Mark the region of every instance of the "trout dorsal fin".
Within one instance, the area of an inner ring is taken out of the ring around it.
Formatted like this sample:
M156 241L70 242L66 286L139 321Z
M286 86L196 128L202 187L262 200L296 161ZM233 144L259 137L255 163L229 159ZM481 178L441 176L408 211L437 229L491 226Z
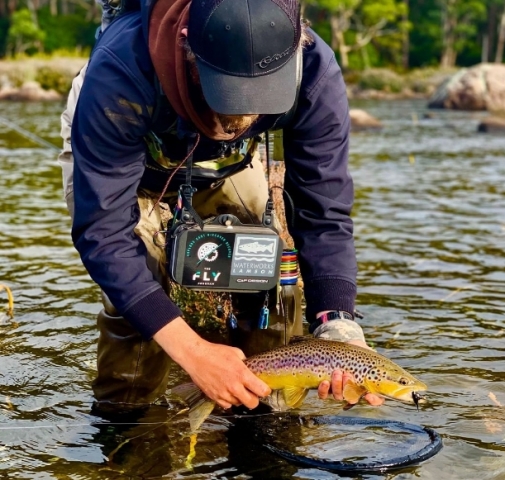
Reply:
M303 402L308 393L308 389L301 387L288 386L283 389L284 399L287 407L292 408L298 408Z
M296 343L312 340L314 340L314 339L313 335L300 335L296 336L297 335L290 337L289 343L290 345Z
M364 387L360 386L353 382L347 382L343 389L343 398L351 404L355 404L359 402L363 395L364 395L368 392Z

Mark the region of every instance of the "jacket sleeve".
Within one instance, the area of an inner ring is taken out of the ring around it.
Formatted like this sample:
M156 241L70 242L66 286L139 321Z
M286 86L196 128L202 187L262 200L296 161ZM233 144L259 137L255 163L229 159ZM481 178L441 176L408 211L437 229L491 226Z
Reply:
M350 217L353 201L353 184L348 169L348 159L350 120L346 90L341 71L330 48L321 53L321 45L304 57L304 70L298 106L292 126L284 132L284 143L286 166L285 188L294 202L294 224L289 229L299 253L300 270L304 281L304 291L307 304L307 320L313 322L315 313L325 310L342 310L353 313L356 293L357 264L353 236L353 224ZM316 38L316 42L322 43L321 39Z
M143 139L150 126L150 113L155 97L154 90L140 67L134 72L135 61L127 65L106 48L98 48L93 54L79 98L72 128L72 147L75 159L74 183L75 213L72 231L72 238L85 266L93 280L103 289L115 307L144 337L149 338L167 323L182 314L168 297L147 266L146 248L142 240L135 234L134 229L140 218L137 191L145 166L146 147Z

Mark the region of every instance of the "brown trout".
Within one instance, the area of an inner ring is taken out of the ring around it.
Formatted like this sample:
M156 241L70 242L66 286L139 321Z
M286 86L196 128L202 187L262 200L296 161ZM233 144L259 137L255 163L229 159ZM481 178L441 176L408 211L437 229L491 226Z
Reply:
M347 382L342 392L348 408L359 401L363 396L369 393L415 405L426 402L419 392L427 391L427 386L392 361L372 350L346 343L319 339L310 339L293 343L247 358L245 362L249 369L272 389L272 395L282 395L286 408L298 408L303 402L309 390L318 388L319 384L325 380L331 381L332 372L337 369L353 374L355 382ZM194 432L211 413L215 405L196 385L190 383L173 388L172 392L180 396L189 406L190 429ZM273 403L264 398L265 404Z

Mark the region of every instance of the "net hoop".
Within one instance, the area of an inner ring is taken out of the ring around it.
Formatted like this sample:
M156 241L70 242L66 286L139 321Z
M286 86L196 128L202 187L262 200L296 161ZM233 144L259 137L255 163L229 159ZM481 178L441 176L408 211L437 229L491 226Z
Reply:
M387 427L399 429L404 433L409 433L419 437L419 443L423 444L422 448L412 454L395 457L384 461L357 462L343 461L330 461L296 454L269 444L263 445L270 451L293 463L300 465L328 470L337 473L369 473L376 472L383 473L388 471L418 464L436 455L443 447L443 443L439 434L430 428L404 422L356 417L341 417L334 415L323 415L319 416L304 417L305 421L309 418L313 425L359 425L369 427Z

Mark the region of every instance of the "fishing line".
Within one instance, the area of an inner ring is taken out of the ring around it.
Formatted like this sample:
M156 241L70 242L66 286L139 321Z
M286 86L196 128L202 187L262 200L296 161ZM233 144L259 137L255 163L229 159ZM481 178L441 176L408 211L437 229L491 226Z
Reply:
M98 422L78 424L60 424L48 425L26 426L4 426L0 427L0 430L13 430L36 429L65 428L85 427L104 426L122 426L153 425L161 425L167 423L167 421L162 422L134 422L130 423L128 422L124 423L118 422L111 423L107 422Z
M8 426L10 425L0 426L0 430L17 430L30 429L47 428L45 429L54 428L70 428L92 426L122 426L153 425L153 426L165 424L177 416L186 412L186 410L182 410L169 419L162 422L96 422L77 424L56 424L48 425L26 426ZM235 414L220 416L211 416L213 419L221 423L229 425L229 418L247 418L269 416L274 415L281 412L266 412L268 413L243 414L245 415Z
M47 141L9 120L4 117L0 116L0 122L22 135L36 143L47 148L49 148L59 152L62 150L53 144Z

